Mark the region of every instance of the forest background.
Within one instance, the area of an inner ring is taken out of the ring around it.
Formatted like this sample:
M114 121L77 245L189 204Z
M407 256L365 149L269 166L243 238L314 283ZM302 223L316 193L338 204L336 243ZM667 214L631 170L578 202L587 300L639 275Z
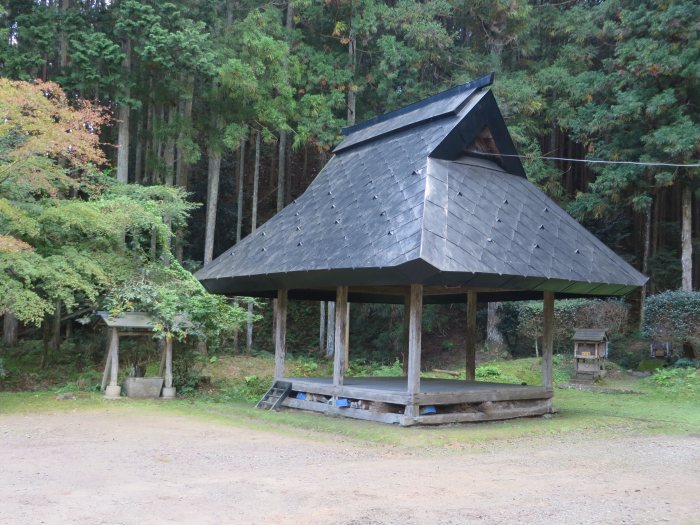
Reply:
M0 309L4 314L4 342L14 344L22 325L44 324L44 339L58 349L62 321L94 308L127 309L137 306L157 312L166 332L176 311L188 311L212 342L223 337L220 326L239 327L246 315L241 309L205 294L188 274L250 233L303 191L329 158L345 127L494 71L494 91L530 178L608 245L651 279L645 288L628 300L636 326L646 296L674 288L692 292L700 281L697 244L700 233L697 166L700 150L700 5L693 1L397 0L306 0L261 2L225 0L140 1L3 0L0 16L0 75L6 78L1 87L5 119L0 146ZM44 98L73 115L46 121L60 126L73 117L89 145L77 156L77 139L62 137L27 153L28 137L47 136L45 132L19 122L28 116L21 111L8 123L8 111L33 90L35 108ZM322 331L333 314L331 304L313 307L299 306L307 331ZM352 315L376 316L396 327L394 310L362 310ZM594 164L585 159L632 161L637 164ZM386 343L379 328L372 332L376 348Z

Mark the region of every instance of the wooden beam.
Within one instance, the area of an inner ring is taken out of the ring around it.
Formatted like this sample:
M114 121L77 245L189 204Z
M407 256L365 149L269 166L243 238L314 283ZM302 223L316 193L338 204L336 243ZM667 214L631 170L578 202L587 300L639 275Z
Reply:
M405 410L405 415L409 417L414 417L419 415L419 407L414 400L420 392L421 352L421 334L423 289L423 285L411 285L409 297L409 329L408 360L407 391L408 403Z
M467 294L467 326L466 349L466 380L475 380L476 356L476 351L477 323L476 319L477 315L477 292L470 290Z
M544 292L543 319L543 339L542 362L542 368L543 386L547 389L551 390L553 386L552 373L553 349L554 298L554 292Z
M349 312L347 298L348 300L348 286L338 286L336 293L335 316L335 337L333 385L338 386L342 385L344 381L344 375L347 365L346 361L348 353L349 339L349 335L348 316Z
M495 293L517 291L513 289L503 288L470 287L458 286L443 286L438 285L434 286L424 286L424 296L454 295L463 294L471 292L484 293Z
M284 377L284 369L286 353L286 330L288 302L288 291L285 289L279 289L277 299L275 303L274 312L275 356L275 379L278 380Z

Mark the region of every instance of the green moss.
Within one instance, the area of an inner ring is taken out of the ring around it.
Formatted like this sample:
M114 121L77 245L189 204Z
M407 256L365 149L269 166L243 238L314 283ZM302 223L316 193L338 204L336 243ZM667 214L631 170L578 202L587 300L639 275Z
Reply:
M646 359L641 361L637 367L639 371L653 371L663 367L665 363L664 361L656 359Z

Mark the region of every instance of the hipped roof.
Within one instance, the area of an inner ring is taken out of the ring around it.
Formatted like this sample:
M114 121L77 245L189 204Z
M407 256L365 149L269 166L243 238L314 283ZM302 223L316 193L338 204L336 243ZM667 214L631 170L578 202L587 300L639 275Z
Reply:
M536 298L545 290L568 295L626 295L647 280L528 181L518 157L507 156L517 154L489 86L493 77L486 77L348 129L346 138L334 149L335 154L303 194L257 230L195 274L210 292L237 295L272 296L278 288L290 289L290 297L332 299L334 286L384 287L420 284L446 290L441 300L448 300L451 287L488 290L489 300ZM499 156L483 158L484 144Z

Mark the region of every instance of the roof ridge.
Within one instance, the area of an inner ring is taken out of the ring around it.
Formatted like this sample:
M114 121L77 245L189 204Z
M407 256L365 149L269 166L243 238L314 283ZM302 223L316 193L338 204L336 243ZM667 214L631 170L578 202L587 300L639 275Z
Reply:
M346 136L379 123L387 121L399 116L404 115L438 101L458 94L470 90L479 89L490 85L494 82L495 72L464 84L458 85L390 112L379 115L355 125L342 128L341 131Z

